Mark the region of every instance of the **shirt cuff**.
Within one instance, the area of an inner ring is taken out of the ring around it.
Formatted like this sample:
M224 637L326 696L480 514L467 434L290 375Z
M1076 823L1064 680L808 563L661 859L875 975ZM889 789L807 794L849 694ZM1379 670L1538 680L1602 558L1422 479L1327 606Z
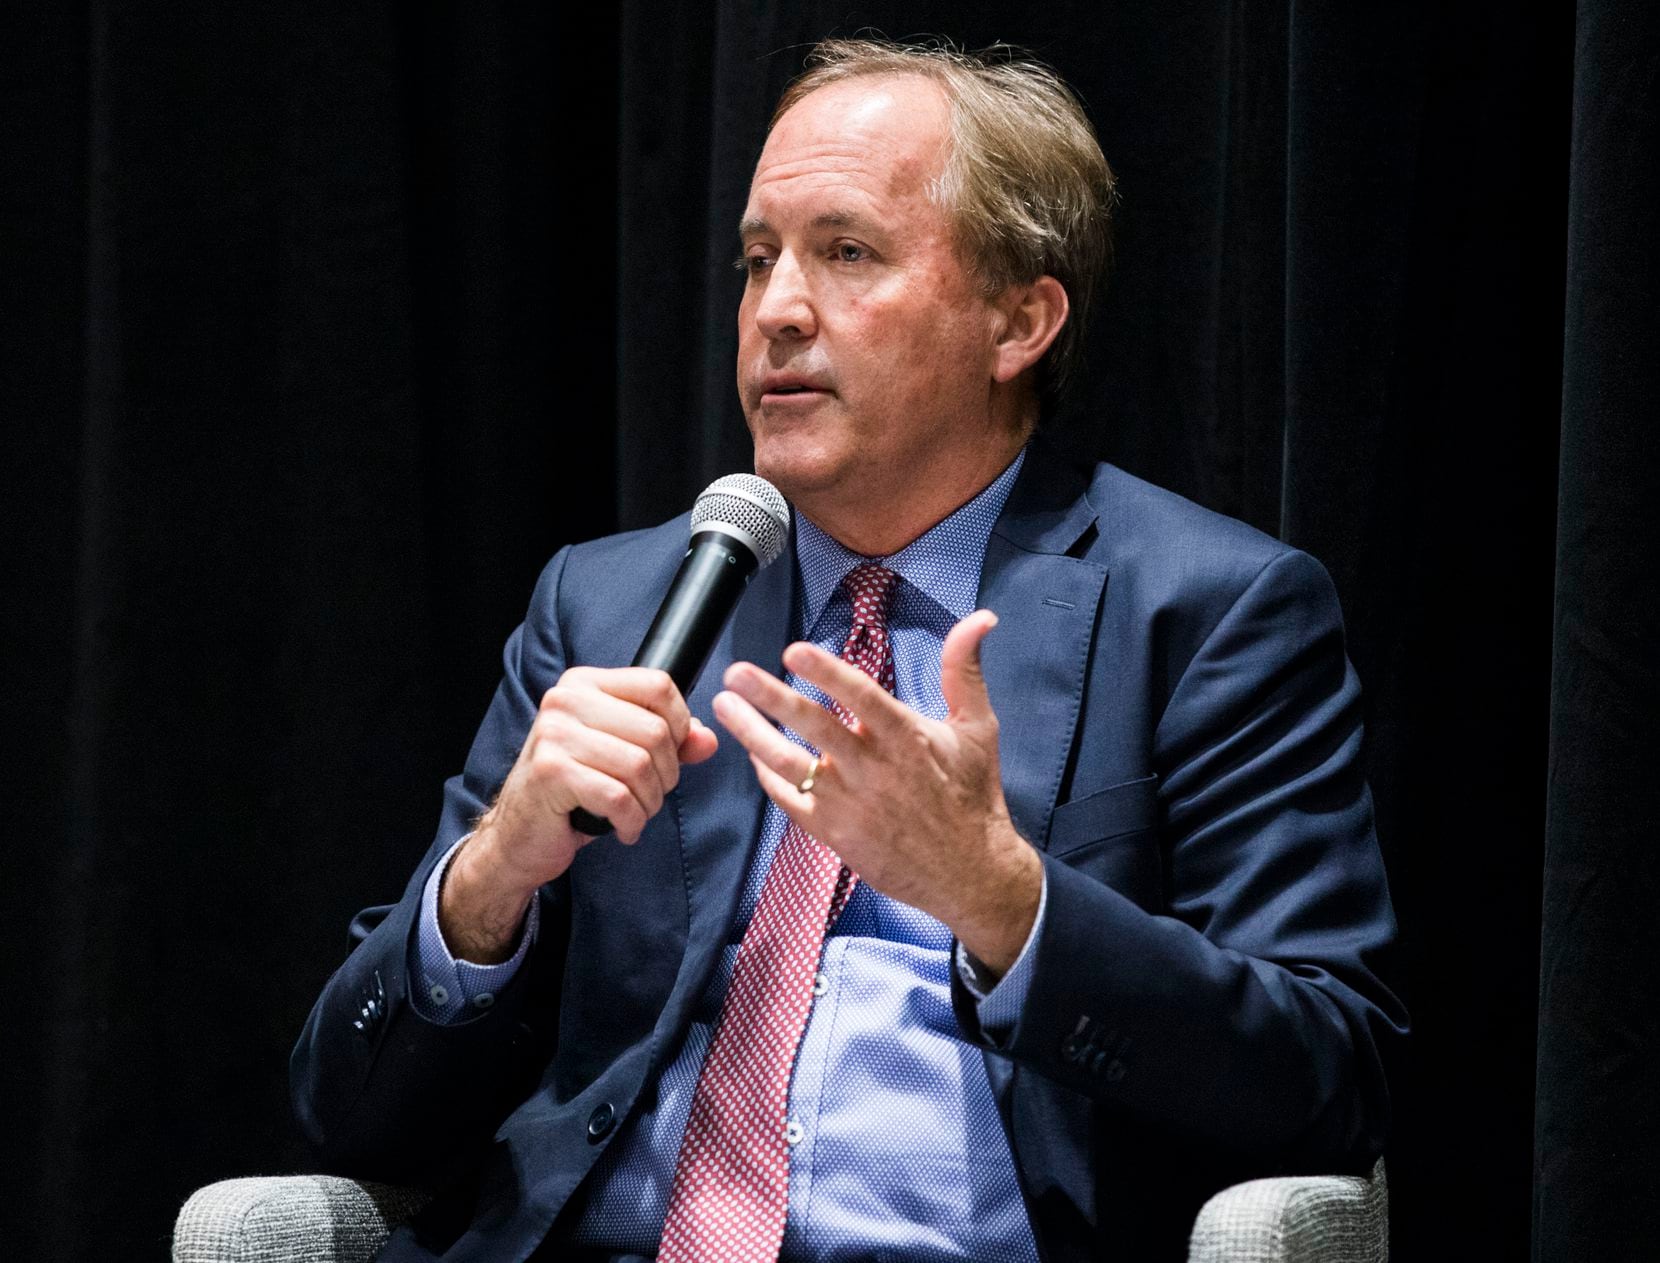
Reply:
M432 1022L447 1025L478 1015L493 1005L497 993L506 987L516 973L536 935L539 915L539 899L531 899L516 951L509 960L491 966L456 959L443 939L438 918L438 897L446 871L457 850L473 835L469 834L459 839L435 866L424 887L409 971L411 1000L418 1013Z
M956 944L955 963L961 981L976 1001L976 1012L983 1032L994 1046L1003 1046L1012 1034L1029 991L1036 953L1034 948L1043 924L1047 900L1047 872L1045 868L1038 908L1030 931L1018 957L1001 979L993 979L990 970L971 956L960 942Z

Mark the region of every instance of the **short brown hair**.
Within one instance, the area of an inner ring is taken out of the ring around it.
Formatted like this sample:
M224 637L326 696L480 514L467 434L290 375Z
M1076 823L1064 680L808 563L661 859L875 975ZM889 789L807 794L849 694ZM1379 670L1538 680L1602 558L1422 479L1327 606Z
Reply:
M797 102L821 87L854 77L889 74L922 75L941 85L950 109L952 147L933 195L952 220L965 261L978 273L988 296L1051 274L1066 288L1070 317L1038 368L1039 390L1052 400L1073 376L1081 356L1083 331L1094 292L1110 261L1110 222L1116 182L1079 100L1053 70L1006 44L973 53L959 51L945 41L919 45L863 38L824 40L809 53L804 71L784 89L768 130Z

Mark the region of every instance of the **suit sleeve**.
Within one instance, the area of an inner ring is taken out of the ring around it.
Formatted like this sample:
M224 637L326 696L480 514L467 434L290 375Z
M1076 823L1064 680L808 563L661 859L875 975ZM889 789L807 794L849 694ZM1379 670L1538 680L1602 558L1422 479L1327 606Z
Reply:
M1013 1034L997 1048L1017 1063L1143 1123L1283 1169L1364 1170L1382 1149L1389 1111L1385 1064L1407 1031L1404 1009L1382 980L1395 929L1362 763L1359 683L1346 657L1336 595L1322 566L1304 554L1287 551L1266 564L1204 639L1175 686L1153 737L1160 820L1157 840L1165 897L1157 913L1046 853L1047 909L1035 947L1029 992ZM971 1036L984 1039L959 995L958 1017Z
M552 883L538 892L539 929L523 963L490 1006L469 1020L451 1023L430 1020L412 1001L409 965L418 933L422 893L434 868L487 808L518 755L544 692L555 683L566 665L556 613L565 552L550 561L537 586L526 621L511 635L504 653L504 674L460 775L446 783L438 834L396 905L366 909L351 924L352 949L314 1006L290 1059L291 1095L296 1118L322 1169L361 1178L420 1183L437 1183L470 1165L512 1107L529 1093L552 1052L567 925L565 883Z

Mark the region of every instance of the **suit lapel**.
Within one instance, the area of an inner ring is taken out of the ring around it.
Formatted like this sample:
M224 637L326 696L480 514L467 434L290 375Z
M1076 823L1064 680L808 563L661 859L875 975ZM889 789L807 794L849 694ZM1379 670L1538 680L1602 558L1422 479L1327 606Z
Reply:
M1067 766L1081 703L1097 615L1108 574L1103 566L1068 555L1094 529L1097 513L1087 498L1081 476L1035 445L987 545L979 602L999 615L999 627L984 641L983 664L990 696L1000 722L1000 750L1005 795L1017 830L1040 848L1047 846L1049 823Z
M723 672L735 661L747 661L782 675L781 654L787 640L795 595L794 535L784 555L753 577L688 700L691 711L720 736L717 753L703 764L685 767L671 799L679 832L688 904L688 948L677 989L686 1003L694 1003L725 940L759 833L765 799L743 747L714 720L711 702L722 687Z

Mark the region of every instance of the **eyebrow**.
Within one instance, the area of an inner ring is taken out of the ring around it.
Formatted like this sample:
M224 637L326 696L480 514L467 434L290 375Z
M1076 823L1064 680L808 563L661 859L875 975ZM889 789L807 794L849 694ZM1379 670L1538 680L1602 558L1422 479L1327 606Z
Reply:
M818 215L811 221L810 226L815 229L859 227L867 222L860 216L850 211L830 211ZM742 240L757 236L773 234L774 230L768 222L761 218L745 217L738 224L738 234Z

